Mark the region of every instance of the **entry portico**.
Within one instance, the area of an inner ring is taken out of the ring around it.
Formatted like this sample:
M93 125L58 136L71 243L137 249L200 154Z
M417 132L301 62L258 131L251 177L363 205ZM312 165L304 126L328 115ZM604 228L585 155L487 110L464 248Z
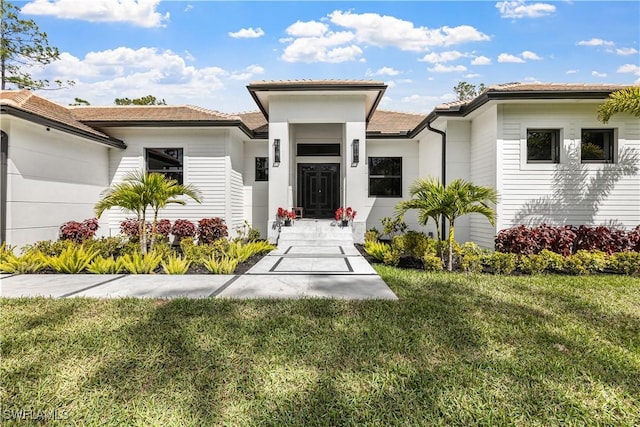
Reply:
M382 82L366 81L296 81L292 82L261 82L248 85L249 90L268 122L268 154L269 170L267 227L269 239L273 241L277 238L277 230L272 227L277 209L283 207L288 209L295 206L303 208L305 218L332 218L338 206L350 206L357 211L365 209L367 198L367 180L368 172L365 154L366 127L387 87ZM353 225L356 234L365 232L365 220L359 221L357 217Z

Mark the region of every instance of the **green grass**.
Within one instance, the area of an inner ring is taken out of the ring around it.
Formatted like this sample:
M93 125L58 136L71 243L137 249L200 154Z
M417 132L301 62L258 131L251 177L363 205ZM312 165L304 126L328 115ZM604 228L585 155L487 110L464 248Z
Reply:
M2 299L0 322L2 348L0 394L6 424L7 410L32 409L62 413L65 425L241 425L270 426L409 425L640 425L640 280L621 276L550 276L510 277L418 272L375 266L399 297L399 301L361 301L315 300L278 301L180 300Z

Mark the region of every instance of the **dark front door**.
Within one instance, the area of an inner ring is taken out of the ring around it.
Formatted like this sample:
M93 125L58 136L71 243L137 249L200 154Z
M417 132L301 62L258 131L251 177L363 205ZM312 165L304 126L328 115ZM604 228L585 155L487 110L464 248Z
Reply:
M304 217L309 218L332 218L336 209L339 207L339 173L340 165L336 163L324 164L312 163L314 164L298 164L297 198L299 206L304 208Z

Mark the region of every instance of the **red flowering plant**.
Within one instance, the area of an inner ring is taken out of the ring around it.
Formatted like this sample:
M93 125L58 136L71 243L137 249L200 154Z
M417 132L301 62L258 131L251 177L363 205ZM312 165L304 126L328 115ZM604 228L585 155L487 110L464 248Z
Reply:
M344 208L345 207L341 207L336 210L335 215L335 220L338 221L352 221L355 217L357 212L350 207Z
M284 222L292 220L294 220L296 217L294 210L290 211L281 207L279 207L276 214L276 218L278 222Z

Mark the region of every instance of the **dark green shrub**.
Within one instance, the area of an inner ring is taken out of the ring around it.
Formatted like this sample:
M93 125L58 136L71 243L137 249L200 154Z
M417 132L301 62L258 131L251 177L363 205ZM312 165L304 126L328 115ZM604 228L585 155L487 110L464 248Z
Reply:
M507 275L511 273L515 268L517 264L518 259L516 254L511 253L493 252L491 255L487 256L486 261L488 266L492 268L495 274L502 274Z
M444 267L442 260L440 257L430 253L425 253L422 259L425 271L442 271Z
M640 252L620 252L612 255L609 259L609 266L616 271L628 275L636 275L640 274Z
M519 266L521 271L527 274L540 274L544 272L547 268L549 264L549 259L543 255L539 254L528 254L521 257L519 261Z
M435 241L427 236L425 233L413 231L409 231L400 237L403 239L404 253L418 259L422 258L426 252L436 254L435 245Z
M21 248L22 254L29 253L40 253L47 256L57 256L61 254L64 250L71 246L75 246L75 243L69 240L65 240L53 241L48 240L46 241L39 241L35 243L30 245L26 245Z

